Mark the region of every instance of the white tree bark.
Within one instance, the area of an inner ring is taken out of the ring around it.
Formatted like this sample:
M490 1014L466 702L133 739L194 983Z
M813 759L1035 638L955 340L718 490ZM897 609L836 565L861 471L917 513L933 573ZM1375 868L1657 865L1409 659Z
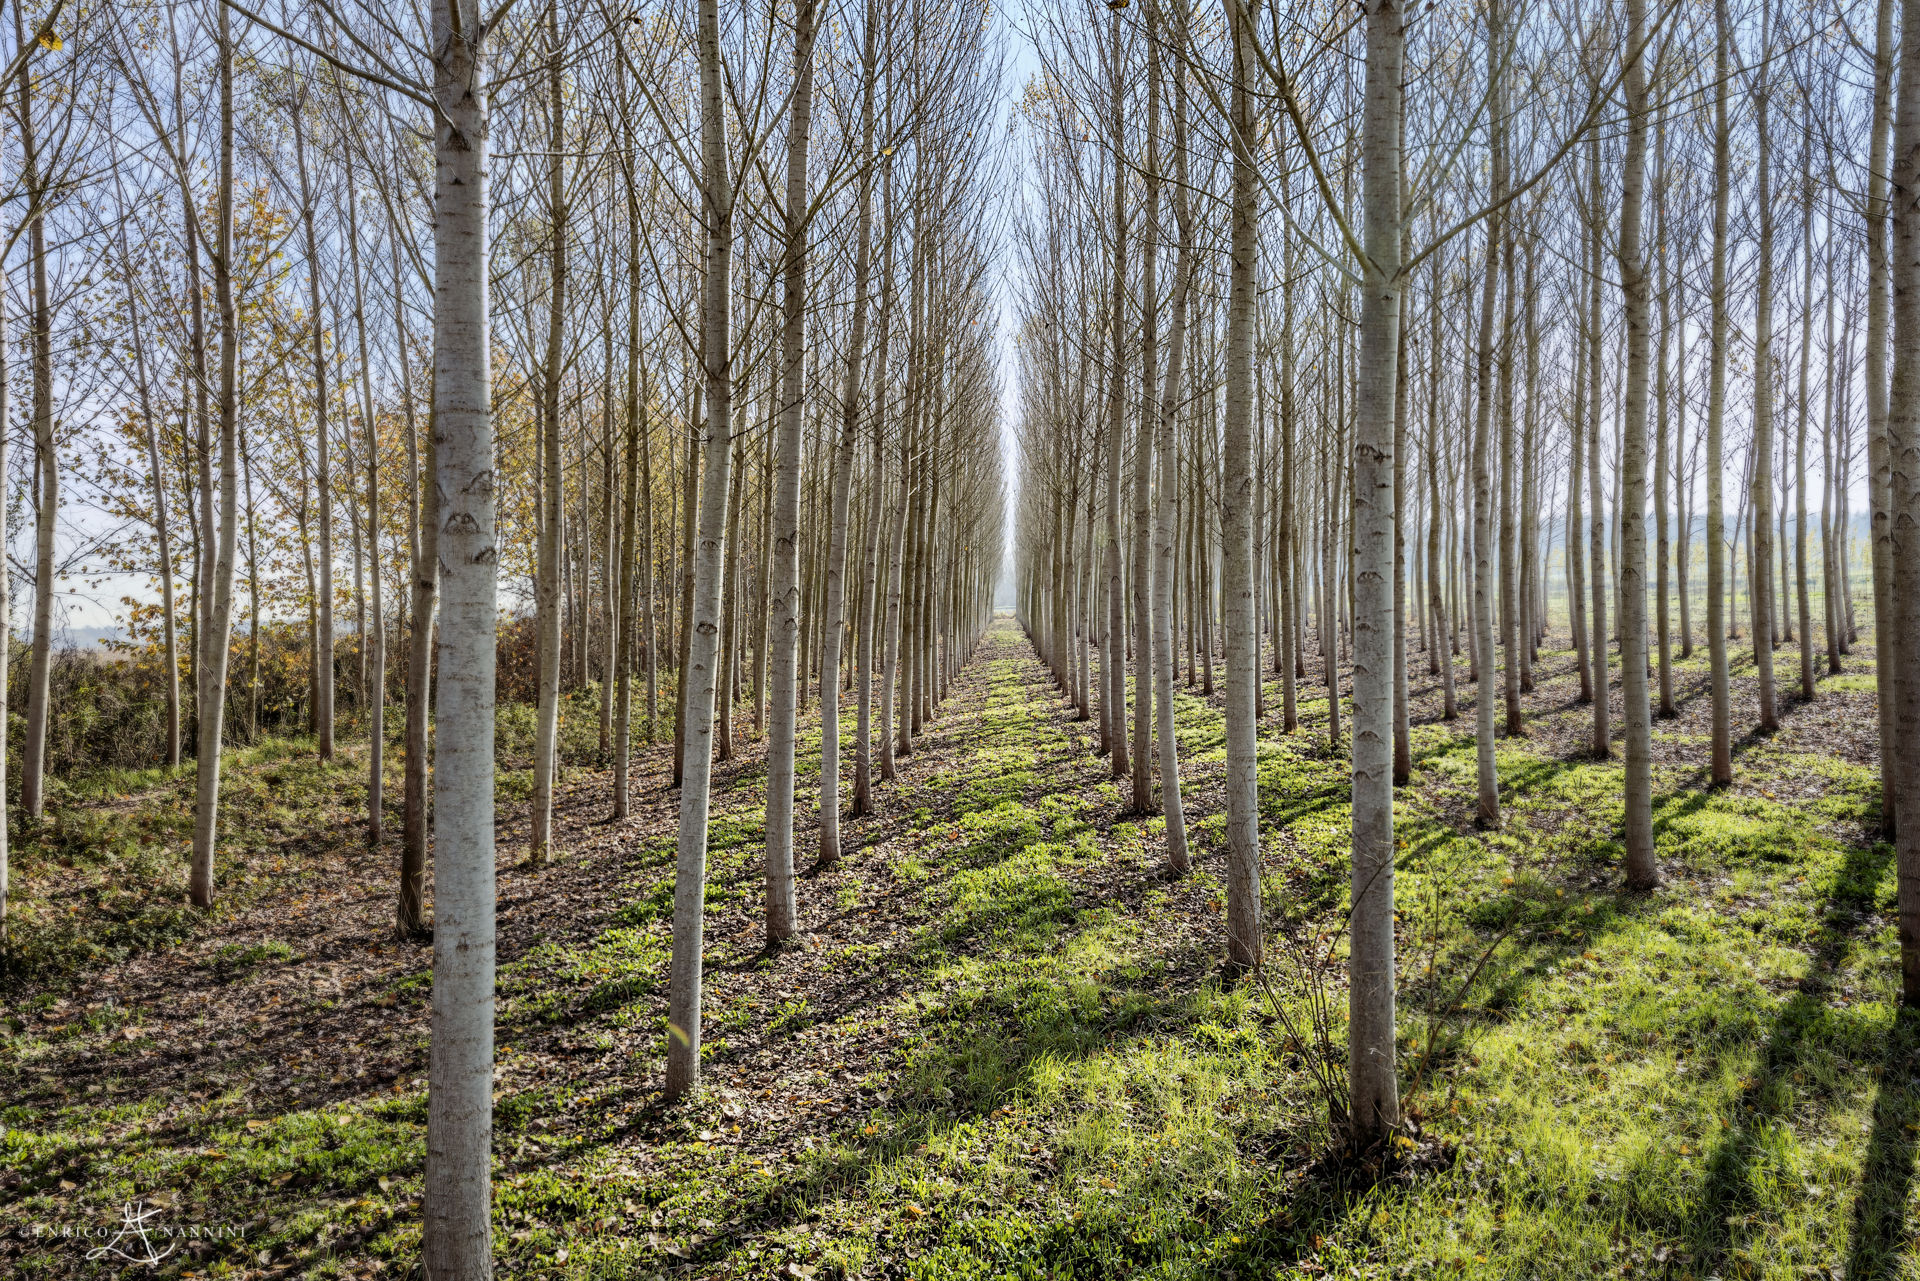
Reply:
M1618 249L1627 345L1622 429L1624 433L1620 482L1620 636L1625 732L1625 856L1627 885L1645 891L1659 883L1652 824L1651 707L1648 685L1648 642L1646 577L1647 428L1650 349L1650 292L1642 250L1647 133L1647 74L1642 48L1645 41L1645 0L1626 0L1625 99L1629 119L1622 180L1621 227Z
M483 1281L492 1275L490 1169L495 954L494 735L497 593L496 503L491 412L488 219L489 190L487 77L478 0L433 0L436 184L435 188L434 439L441 619L438 630L433 835L436 867L430 1080L424 1201L423 1270L429 1280Z
M1134 663L1132 810L1141 816L1152 812L1155 656L1156 636L1151 607L1154 573L1152 550L1153 509L1149 492L1156 426L1151 408L1158 383L1158 287L1157 276L1160 187L1158 143L1160 100L1157 54L1149 31L1144 208L1141 223L1141 395L1135 435L1130 582Z
M1127 401L1124 355L1128 290L1126 185L1129 174L1124 148L1122 49L1125 34L1117 8L1110 18L1111 95L1110 102L1114 173L1112 195L1113 223L1109 314L1110 364L1108 370L1104 551L1106 636L1102 653L1103 723L1107 728L1112 778L1122 777L1129 771L1126 652L1127 618L1120 529L1122 445L1126 430Z
M346 167L348 245L352 280L360 408L366 448L367 543L369 620L360 638L368 673L367 844L378 848L383 836L384 784L384 725L386 669L386 638L380 551L379 441L374 410L371 363L366 334L363 273L359 244L359 223L350 152ZM257 601L254 626L258 626Z
M717 672L731 458L727 434L732 412L731 311L734 200L722 78L718 0L701 0L698 13L702 143L701 214L706 236L706 273L703 285L702 350L706 407L698 538L694 552L687 661L681 676L686 685L686 731L676 858L673 941L669 980L669 1019L665 1092L672 1099L698 1090L705 875Z
M219 12L220 136L219 185L214 276L215 299L221 342L218 390L220 433L219 525L212 556L213 570L200 663L196 667L198 728L195 819L189 893L197 907L213 905L213 870L237 532L237 365L239 338L233 287L233 128L232 45L228 10L223 6Z
M437 419L434 392L429 390L427 437L421 460L414 464L415 409L406 360L411 344L406 330L397 251L394 270L395 316L400 348L402 396L408 425L409 464L425 471L415 519L416 541L411 567L403 813L403 833L395 925L401 937L413 937L423 929L424 880L428 854L429 702L438 597L438 506L434 439Z
M564 497L561 446L561 375L566 362L563 345L567 300L569 223L566 188L562 57L556 4L547 11L547 32L549 141L547 202L549 271L546 346L540 377L541 406L537 418L540 433L539 468L540 501L535 591L537 623L537 699L533 761L533 787L529 857L535 865L549 861L556 762L563 604L561 586Z
M784 216L782 364L779 411L776 423L769 608L770 687L765 877L767 941L770 948L791 937L796 927L793 855L793 829L797 666L800 626L799 535L802 429L805 406L805 324L807 253L807 169L812 109L813 47L819 12L818 0L800 0L795 17L794 76L788 144Z
M1488 459L1494 395L1495 336L1494 331L1499 272L1499 247L1506 227L1504 213L1497 210L1486 219L1486 251L1481 288L1472 454L1472 630L1476 680L1475 698L1478 823L1485 828L1498 828L1501 820L1494 740L1495 667L1493 617L1494 581L1491 478ZM1503 81L1499 3L1489 4L1489 113L1495 122L1503 121L1499 90ZM1492 147L1492 200L1499 202L1505 195L1505 151L1498 137Z
M1174 875L1185 875L1190 866L1186 835L1173 704L1174 676L1174 641L1173 620L1178 520L1177 501L1180 469L1177 436L1189 304L1193 272L1193 222L1188 194L1185 64L1176 59L1174 71L1176 187L1173 206L1179 245L1170 308L1167 362L1159 401L1155 442L1159 472L1155 500L1152 654L1161 792L1168 863ZM1149 43L1150 85L1157 91L1159 76L1157 45ZM1149 26L1157 24L1157 0L1146 0Z
M631 133L627 135L628 154L622 164L627 216L625 256L627 279L624 458L622 483L615 635L622 638L617 659L617 688L615 707L613 819L622 820L630 814L633 656L629 638L633 622L636 564L646 573L641 585L650 610L652 589L650 543L646 551L636 556L636 535L641 501L637 492L641 458L650 447L650 433L645 430L646 403L641 384L640 214ZM652 632L649 626L645 640L651 662ZM616 64L623 72L623 58Z
M1774 217L1772 191L1768 59L1770 52L1770 5L1762 5L1761 48L1754 97L1756 203L1759 232L1757 248L1753 330L1754 368L1753 438L1749 495L1752 516L1750 605L1757 680L1758 728L1765 733L1778 727L1773 648L1777 624L1774 571L1774 522L1773 273Z
M1873 588L1876 620L1893 620L1897 613L1892 594L1891 521L1891 459L1887 440L1890 280L1887 235L1889 185L1887 175L1893 112L1892 94L1896 43L1893 17L1895 0L1878 0L1865 216L1867 278L1864 353ZM1881 789L1881 834L1894 836L1896 816L1896 751L1897 656L1891 626L1877 625L1874 630Z
M854 456L862 407L863 376L872 253L872 175L877 23L873 5L869 4L865 22L859 191L855 238L854 296L841 408L841 431L834 453L831 485L827 558L824 574L824 611L821 642L821 754L819 860L823 866L839 860L840 754L838 677L846 619L846 570L849 514Z
M1442 275L1444 246L1438 246L1432 254L1427 362L1429 367L1425 453L1428 485L1429 524L1427 545L1429 612L1432 622L1432 653L1430 667L1438 667L1443 697L1442 720L1451 721L1458 717L1455 666L1447 642L1453 630L1442 580L1442 504L1439 477L1439 462L1442 446L1440 423L1443 330Z
M22 188L30 205L27 229L30 281L31 423L34 443L33 468L37 483L33 632L28 679L26 721L21 764L20 806L28 817L38 820L44 812L45 755L50 711L50 677L55 565L55 538L60 489L53 416L52 317L46 262L45 202L48 196L37 143L30 69L23 65L19 78L19 100L16 112L21 131ZM18 9L15 9L16 47L25 47L26 38ZM197 270L190 275L194 305L200 306ZM196 309L194 337L202 336ZM199 387L204 396L204 367ZM195 351L204 360L204 346Z
M1602 352L1604 337L1601 288L1597 280L1589 295L1587 337L1586 458L1588 473L1588 500L1592 678L1593 696L1592 756L1606 760L1611 754L1607 604L1606 514L1601 470ZM1603 261L1601 153L1597 134L1590 143L1588 207L1589 215L1590 260L1597 265Z
M1717 786L1732 782L1729 687L1726 642L1727 574L1723 487L1723 439L1728 351L1727 247L1731 176L1731 129L1728 100L1730 73L1729 46L1732 36L1727 0L1716 0L1713 208L1709 298L1709 377L1705 451L1707 586L1707 622L1711 700L1710 781Z
M1252 18L1237 0L1226 0L1233 52L1231 140L1233 155L1222 462L1223 482L1220 497L1222 540L1221 594L1226 646L1225 716L1228 860L1227 953L1230 967L1258 969L1263 957L1255 690L1259 678L1253 604L1253 334L1257 296L1258 212L1254 149L1255 114L1250 84L1255 64Z
M1807 437L1810 402L1809 386L1814 287L1814 201L1812 120L1802 117L1802 282L1798 380L1792 480L1795 496L1793 559L1795 599L1800 635L1800 682L1802 699L1811 702L1816 696L1807 549L1808 505Z
M1400 1123L1395 1026L1394 837L1392 754L1395 670L1395 531L1399 506L1395 488L1395 427L1401 316L1401 131L1405 17L1397 0L1379 0L1366 11L1367 68L1362 140L1365 260L1362 264L1359 367L1357 371L1353 458L1353 677L1352 766L1353 846L1350 874L1349 1088L1354 1142L1363 1149L1382 1141ZM1488 702L1484 665L1481 704Z

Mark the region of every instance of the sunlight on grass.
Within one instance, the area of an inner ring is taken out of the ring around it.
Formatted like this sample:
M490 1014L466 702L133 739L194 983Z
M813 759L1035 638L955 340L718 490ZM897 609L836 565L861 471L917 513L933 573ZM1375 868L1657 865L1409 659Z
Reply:
M1495 833L1470 826L1476 763L1469 721L1414 726L1415 778L1397 799L1401 1047L1410 1115L1442 1156L1422 1175L1353 1191L1316 1166L1325 1119L1306 1055L1257 986L1223 984L1216 966L1224 868L1217 790L1224 751L1219 710L1183 688L1175 698L1198 862L1181 882L1163 876L1164 822L1118 814L1125 795L1082 750L1016 632L990 633L930 736L964 730L965 752L891 794L899 818L866 878L822 893L847 923L911 905L892 933L820 939L838 970L877 974L876 994L839 1005L815 991L741 986L754 944L709 938L708 1055L781 1068L783 1115L823 1118L794 1143L755 1111L773 1091L661 1111L654 1089L671 915L671 827L635 835L616 893L576 936L541 939L500 969L503 1080L496 1098L496 1231L503 1275L831 1277L885 1266L912 1278L1514 1277L1913 1278L1919 1275L1920 1020L1897 1012L1893 849L1875 841L1877 771L1783 741L1753 745L1736 788L1704 793L1692 771L1656 769L1655 831L1665 886L1641 897L1620 888L1620 762L1551 758L1532 740L1501 740L1496 758L1508 823ZM353 1249L399 1273L416 1254L424 1095L405 1080L396 1092L256 1117L238 1092L176 1104L83 1098L1 1112L16 1212L49 1213L66 1179L99 1205L170 1186L203 1210L232 1205L261 1219L247 1246L304 1275L336 1275ZM1260 762L1265 892L1272 927L1332 950L1347 898L1348 764L1325 746L1326 701L1302 697L1300 733L1262 736ZM714 800L709 919L758 906L765 778L750 769ZM0 1047L0 1071L26 1080L72 1039L114 1034L118 1024L98 1010L56 1032L15 1023ZM240 985L307 963L299 948L248 942L208 953L208 978ZM267 752L240 771L239 796L274 770L278 798L322 787L311 763ZM614 1057L583 1071L526 1050L542 1028ZM848 1108L840 1047L880 1043ZM117 816L101 830L121 868L149 849Z

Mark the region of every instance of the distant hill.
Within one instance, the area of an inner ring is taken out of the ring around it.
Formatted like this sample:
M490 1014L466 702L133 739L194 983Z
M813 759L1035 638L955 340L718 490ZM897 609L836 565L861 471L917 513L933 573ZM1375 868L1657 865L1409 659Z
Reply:
M125 633L117 628L92 627L88 628L55 628L53 632L55 648L96 649L104 648L109 641L125 640Z

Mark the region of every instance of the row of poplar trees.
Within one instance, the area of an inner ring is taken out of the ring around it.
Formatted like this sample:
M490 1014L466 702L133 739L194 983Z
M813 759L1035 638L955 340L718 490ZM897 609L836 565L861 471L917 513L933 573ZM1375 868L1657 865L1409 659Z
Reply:
M1709 785L1732 782L1735 731L1776 729L1784 699L1813 700L1857 634L1850 560L1869 559L1887 834L1896 841L1904 999L1920 1000L1920 336L1920 4L1727 0L1650 12L1642 0L1365 6L1050 0L1029 17L1044 71L1019 110L1034 199L1019 217L1017 588L1021 620L1141 814L1164 814L1169 871L1190 866L1173 711L1179 680L1213 694L1216 653L1224 664L1227 960L1242 969L1263 963L1257 734L1277 694L1279 733L1297 731L1299 681L1324 683L1332 742L1351 752L1349 1134L1364 1147L1400 1125L1395 1038L1394 787L1410 779L1408 665L1423 653L1447 720L1460 708L1453 657L1465 647L1475 723L1479 823L1502 823L1496 737L1520 734L1552 605L1592 717L1592 753L1624 756L1624 881L1636 891L1656 886L1651 724L1676 712L1675 664L1702 642L1710 655ZM1755 670L1735 688L1728 667L1744 621ZM1861 491L1872 527L1866 558L1850 533ZM1780 689L1774 650L1798 649L1797 679ZM1351 659L1351 717L1342 725L1341 658Z
M870 814L990 619L1005 517L993 275L1004 184L995 160L1006 41L985 5L893 0L796 0L739 11L710 0L625 7L437 0L417 17L381 4L180 1L75 13L11 6L17 55L1 70L22 235L5 246L30 283L24 319L0 318L29 351L36 502L32 707L43 719L56 601L82 560L152 578L160 601L129 599L164 677L168 758L191 755L199 775L190 896L211 907L217 888L222 738L257 726L229 705L258 684L260 630L279 624L302 636L316 750L333 757L342 637L361 655L348 686L370 720L368 840L382 843L383 705L404 702L405 797L393 892L403 933L431 923L434 974L424 1249L427 1276L490 1276L490 1137L494 1028L496 702L523 685L534 706L529 861L552 856L563 698L596 696L614 818L630 814L634 774L668 759L637 751L670 735L679 817L665 1086L676 1097L699 1087L702 912L713 764L763 736L766 756L766 930L770 949L797 932L796 857L839 858L842 817ZM820 708L818 794L797 797L798 718L811 700ZM21 796L37 817L45 738L30 717ZM530 628L532 660L525 679L498 666ZM73 497L120 520L102 536Z

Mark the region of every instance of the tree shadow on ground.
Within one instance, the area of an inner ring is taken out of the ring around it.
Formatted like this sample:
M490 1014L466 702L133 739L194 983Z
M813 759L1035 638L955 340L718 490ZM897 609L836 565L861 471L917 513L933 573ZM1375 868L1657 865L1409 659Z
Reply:
M1890 1036L1855 1012L1834 1007L1833 981L1850 949L1860 939L1867 916L1853 896L1877 883L1892 861L1890 845L1851 849L1825 906L1809 969L1773 1018L1754 1070L1734 1104L1734 1118L1708 1157L1700 1201L1689 1221L1680 1225L1696 1262L1711 1272L1727 1267L1741 1246L1752 1210L1762 1201L1754 1180L1769 1129L1791 1117L1807 1077L1800 1064L1809 1051L1865 1047L1883 1037L1873 1126L1855 1200L1848 1263L1849 1278L1894 1277L1902 1265L1906 1194L1912 1178L1914 1149L1903 1120L1914 1109L1906 1081L1896 1081L1890 1069L1912 1066L1915 1022L1910 1014L1898 1018Z
M1911 1249L1907 1212L1916 1156L1914 1133L1920 1121L1920 1107L1916 1107L1911 1071L1920 1059L1920 1020L1911 1009L1900 1011L1877 1068L1871 1130L1862 1163L1861 1178L1851 1213L1847 1273L1849 1281L1895 1281Z

